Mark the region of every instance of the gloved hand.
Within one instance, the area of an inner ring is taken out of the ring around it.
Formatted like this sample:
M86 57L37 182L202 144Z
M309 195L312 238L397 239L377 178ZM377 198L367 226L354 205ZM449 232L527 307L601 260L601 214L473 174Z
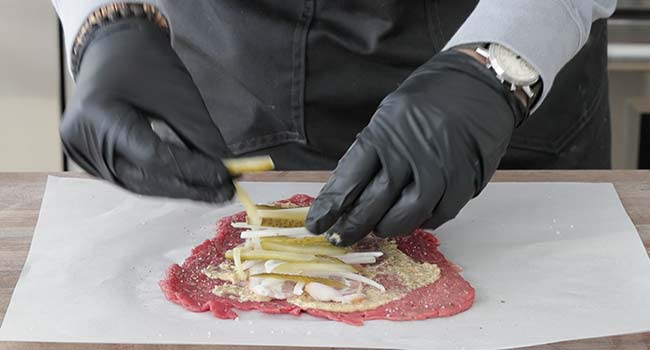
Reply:
M196 86L187 70L170 45L170 39L164 31L144 19L133 18L107 25L98 30L84 52L76 82L76 91L65 113L60 132L66 154L88 172L139 194L191 199L212 202L222 202L231 198L235 192L232 181L220 158L227 156L227 149L219 130L213 123ZM151 120L163 121L183 141L183 145L161 139L152 129Z
M527 116L527 110L520 101L499 82L493 73L467 54L455 51L447 51L437 55L419 68L394 91L383 100L370 122L342 158L323 189L313 203L306 220L306 227L315 234L326 232L329 240L336 245L351 245L372 231L380 237L390 237L409 233L419 227L434 228L455 217L462 207L483 189L495 171L505 151L514 128Z

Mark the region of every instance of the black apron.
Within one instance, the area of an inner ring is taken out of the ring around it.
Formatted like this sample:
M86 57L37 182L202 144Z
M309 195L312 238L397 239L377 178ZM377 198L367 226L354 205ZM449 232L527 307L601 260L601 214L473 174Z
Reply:
M201 93L212 119L219 128L232 156L270 154L280 169L332 169L361 129L366 126L380 101L420 65L439 52L475 7L477 0L250 0L209 0L195 1L159 0L159 6L169 20L174 48L188 68ZM542 106L524 125L516 130L500 168L608 168L610 164L609 114L606 63L606 20L595 22L588 43L557 77L553 88Z

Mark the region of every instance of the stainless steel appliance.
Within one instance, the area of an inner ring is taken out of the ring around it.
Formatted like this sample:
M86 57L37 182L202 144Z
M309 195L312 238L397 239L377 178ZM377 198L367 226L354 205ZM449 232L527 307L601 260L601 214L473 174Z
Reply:
M638 163L640 152L650 152L650 149L640 150L641 140L641 118L650 118L650 110L650 0L619 0L616 12L609 21L609 71L610 97L612 117L612 159L614 168L638 168ZM644 124L650 123L649 119Z

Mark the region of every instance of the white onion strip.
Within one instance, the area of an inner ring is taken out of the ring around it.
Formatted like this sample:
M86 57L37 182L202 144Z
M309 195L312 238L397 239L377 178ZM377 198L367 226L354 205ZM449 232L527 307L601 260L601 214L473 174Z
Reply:
M348 257L340 255L336 256L333 256L336 258L347 264L372 264L376 262L376 258L371 256L353 257Z
M245 279L245 275L243 269L242 270L241 251L241 247L237 247L233 249L233 258L237 277L241 279Z
M245 271L256 265L261 263L261 261L257 260L245 260L247 261L243 261L241 265L241 269Z
M383 256L383 252L375 251L372 251L368 252L354 252L346 253L345 255L341 255L341 256L352 257L362 257L368 256L375 257L379 257Z
M235 228L242 228L258 230L267 229L277 228L278 227L267 226L255 225L249 224L245 222L234 222L230 224L232 225L231 226Z
M376 258L381 256L384 254L381 252L352 252L341 255L332 256L342 261L347 264L371 264L376 262Z
M280 228L257 230L250 230L242 232L240 236L243 239L258 237L265 237L286 236L290 237L309 236L313 236L306 228L302 227L298 227L296 228Z
M304 291L305 282L296 282L296 283L293 290L293 294L296 295L302 295Z
M362 293L356 293L352 294L344 295L340 298L340 302L344 304L347 304L355 302L359 300L363 300L365 297L366 296Z
M250 242L252 242L252 246L253 246L255 250L262 250L261 241L259 238L255 237L248 240L247 239L247 243Z
M256 261L259 263L250 267L248 271L249 271L249 279L250 281L257 280L262 280L262 278L259 278L253 277L258 274L265 273L265 269L264 264L260 261Z
M387 291L384 286L378 283L371 279L361 275L350 272L330 272L328 273L319 273L313 274L305 273L305 275L311 275L315 277L328 277L326 276L335 277L339 277L352 280L358 281L378 289L383 292Z
M266 274L267 273L272 273L275 268L281 265L286 263L285 261L277 260L267 260L264 264Z

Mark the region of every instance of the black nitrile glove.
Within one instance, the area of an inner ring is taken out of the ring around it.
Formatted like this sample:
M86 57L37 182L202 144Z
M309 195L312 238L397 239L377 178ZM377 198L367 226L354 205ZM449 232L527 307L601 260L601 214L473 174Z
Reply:
M435 228L455 217L462 207L483 189L495 171L505 151L514 128L528 115L524 105L496 79L495 74L468 55L455 51L447 51L437 55L414 72L399 88L384 99L370 122L340 161L327 183L313 203L307 218L306 227L312 232L318 234L326 232L330 241L338 245L351 245L372 231L382 238L410 233L418 227Z
M76 91L65 113L60 131L66 154L88 172L140 194L191 199L212 202L224 202L234 195L232 180L220 159L228 154L221 133L213 123L196 86L187 70L172 48L167 34L155 25L143 19L127 19L98 29L85 51L78 74ZM184 145L161 139L152 129L151 120L166 123L182 141Z

